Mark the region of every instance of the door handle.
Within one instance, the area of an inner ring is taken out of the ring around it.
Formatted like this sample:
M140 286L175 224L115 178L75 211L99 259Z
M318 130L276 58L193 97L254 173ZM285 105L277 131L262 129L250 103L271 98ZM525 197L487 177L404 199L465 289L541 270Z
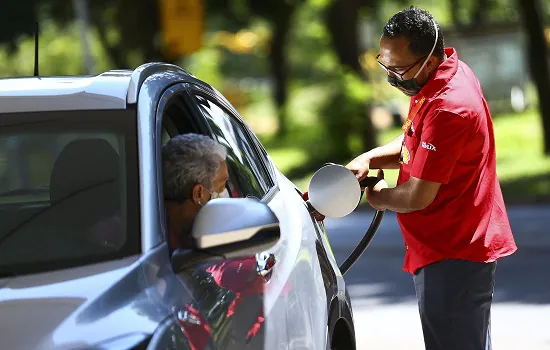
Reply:
M271 277L272 273L273 266L275 265L276 261L275 254L267 252L263 252L256 254L256 259L257 263L256 270L259 276L264 277L264 282L268 282Z

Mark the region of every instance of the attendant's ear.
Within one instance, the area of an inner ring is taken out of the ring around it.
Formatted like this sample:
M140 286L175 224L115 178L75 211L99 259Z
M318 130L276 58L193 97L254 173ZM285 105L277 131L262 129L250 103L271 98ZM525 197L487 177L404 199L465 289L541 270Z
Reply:
M426 68L427 72L431 74L432 72L436 70L441 60L441 58L437 57L432 55L428 61L426 65Z

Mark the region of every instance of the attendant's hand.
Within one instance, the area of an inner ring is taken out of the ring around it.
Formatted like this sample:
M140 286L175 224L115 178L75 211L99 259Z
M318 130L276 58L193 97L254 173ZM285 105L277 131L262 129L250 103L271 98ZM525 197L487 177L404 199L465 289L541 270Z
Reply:
M356 158L345 166L356 175L358 181L362 181L366 178L369 172L370 168L370 161L371 161L370 157L366 152Z
M377 177L379 180L374 187L368 187L365 192L366 197L366 201L375 209L381 211L387 210L382 202L380 196L380 192L388 187L388 185L384 178L384 172L380 169L378 172Z

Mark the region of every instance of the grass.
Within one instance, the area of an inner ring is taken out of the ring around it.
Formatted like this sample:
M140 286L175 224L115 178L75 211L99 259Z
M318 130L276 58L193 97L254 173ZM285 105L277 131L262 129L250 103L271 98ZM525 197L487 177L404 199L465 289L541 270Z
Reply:
M539 115L534 110L518 115L504 115L495 120L495 135L497 147L497 173L501 182L503 193L508 200L541 200L548 201L550 197L550 157L543 155L543 139Z
M518 202L527 202L550 201L550 158L543 155L542 148L543 142L539 115L536 111L530 110L520 114L510 114L493 116L497 151L497 172L505 198L509 203ZM311 147L316 145L304 143L304 136L302 131L302 135L289 135L287 140L271 145L267 142L267 148L278 168L290 177L300 189L307 190L309 181L315 169L309 169L305 168L308 172L296 172L295 169L308 162ZM378 138L380 144L388 142L399 134L400 129L396 128L380 132ZM389 185L395 185L399 171L389 170L385 172Z

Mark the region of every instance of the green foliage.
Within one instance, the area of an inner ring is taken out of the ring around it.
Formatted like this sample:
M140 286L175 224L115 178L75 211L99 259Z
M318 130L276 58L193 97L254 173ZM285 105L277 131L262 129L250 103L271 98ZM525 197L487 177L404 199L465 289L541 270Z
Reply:
M379 17L374 19L377 20L377 25L381 27L389 20L391 16L401 10L413 5L428 10L441 26L445 26L451 24L451 7L449 1L433 0L419 0L415 1L404 1L405 5L397 1L381 1L377 12ZM464 9L464 4L468 3L475 0L460 0L460 9Z
M367 103L370 99L371 91L368 84L360 77L356 73L351 71L341 70L341 74L331 82L331 90L330 94L321 107L320 116L321 121L324 126L323 135L324 142L323 145L324 151L319 153L318 157L322 157L327 159L342 159L351 158L355 153L359 153L365 148L363 144L352 141L362 139L367 116Z
M37 10L38 0L4 0L2 3L2 8L0 12L0 43L6 43L10 53L16 51L17 47L17 41L20 36L31 35L35 32L35 24L38 19L37 14Z
M206 48L186 58L183 65L198 78L209 83L216 88L220 89L224 80L221 70L222 59L224 59L222 49L215 47L206 47Z
M41 75L78 75L84 72L80 37L75 25L71 25L63 30L50 21L42 23L41 28L39 55L39 66ZM11 55L7 47L0 49L0 77L29 76L33 74L34 64L34 36L22 36L17 39L16 43L18 50ZM90 36L90 42L92 54L94 59L96 72L102 72L112 68L104 52L101 43L97 40L97 36L93 32Z
M299 8L295 16L295 22L291 37L290 44L287 50L293 77L305 84L309 84L322 82L326 82L335 77L335 73L339 68L339 62L334 52L331 47L330 37L327 29L322 20L323 11L328 3L326 0L311 0Z

